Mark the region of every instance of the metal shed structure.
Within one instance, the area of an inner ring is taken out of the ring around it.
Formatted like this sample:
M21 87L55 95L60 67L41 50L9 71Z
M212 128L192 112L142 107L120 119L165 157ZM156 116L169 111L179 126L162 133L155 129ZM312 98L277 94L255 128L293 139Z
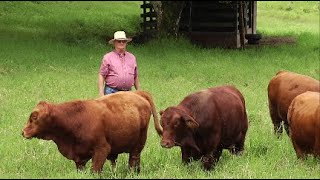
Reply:
M179 27L179 32L184 34L194 43L206 47L241 48L241 35L246 34L256 34L256 28L257 6L257 1L242 1L241 6L239 1L185 1L186 5L182 11ZM140 8L143 8L143 12L140 16L144 19L141 24L144 33L151 34L155 32L157 23L156 22L156 13L148 1L144 1ZM245 39L243 43L248 43Z

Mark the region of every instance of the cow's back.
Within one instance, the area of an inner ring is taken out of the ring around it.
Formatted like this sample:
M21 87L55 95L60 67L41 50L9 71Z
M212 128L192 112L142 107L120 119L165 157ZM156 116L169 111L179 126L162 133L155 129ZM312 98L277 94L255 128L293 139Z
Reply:
M302 93L307 91L311 91L320 92L320 82L317 80L308 76L296 73L285 71L279 71L276 76L271 79L268 85L268 97L269 103L271 107L278 114L281 119L285 119L287 118L287 114L288 108L292 100L298 95Z
M320 92L312 92L308 91L295 97L289 107L288 114L288 119L290 130L290 137L294 145L296 150L301 150L306 153L312 153L316 154L320 156Z
M104 96L98 99L105 104L106 110L104 114L104 120L103 118L104 125L103 127L107 141L111 144L113 153L127 152L131 150L137 143L143 132L147 131L150 118L151 114L151 108L149 103L146 99L139 95L132 92L118 92L113 94Z

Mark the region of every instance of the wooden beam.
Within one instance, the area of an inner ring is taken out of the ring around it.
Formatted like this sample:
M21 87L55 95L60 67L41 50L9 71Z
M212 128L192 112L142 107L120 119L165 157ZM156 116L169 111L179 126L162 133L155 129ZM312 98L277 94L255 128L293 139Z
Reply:
M239 15L240 31L240 41L241 47L243 50L244 46L244 39L245 41L244 32L244 24L243 9L243 1L238 1L239 3Z

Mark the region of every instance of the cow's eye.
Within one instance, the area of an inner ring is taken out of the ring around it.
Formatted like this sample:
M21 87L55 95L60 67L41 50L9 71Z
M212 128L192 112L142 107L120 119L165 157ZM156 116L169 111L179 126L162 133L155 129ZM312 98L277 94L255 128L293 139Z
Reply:
M179 121L175 121L173 124L173 125L176 129L179 125Z
M164 126L163 120L161 120L160 123L161 126Z

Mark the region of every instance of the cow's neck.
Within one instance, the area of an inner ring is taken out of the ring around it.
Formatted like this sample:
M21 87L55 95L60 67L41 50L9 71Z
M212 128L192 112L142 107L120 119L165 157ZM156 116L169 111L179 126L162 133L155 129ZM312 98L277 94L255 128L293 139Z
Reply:
M191 130L188 130L188 132L184 134L185 137L181 139L179 143L180 143L182 147L189 147L196 150L196 151L200 152L200 150L198 146L195 141L195 138L194 133L191 132Z
M77 142L75 134L69 129L65 126L59 121L66 121L61 119L60 119L57 117L56 116L54 120L57 121L55 122L60 124L56 126L52 129L51 133L48 136L50 139L54 141L58 148L58 149L62 155L71 160L74 160L76 157L76 151L74 151L79 145L79 139Z
M187 146L192 148L200 152L200 150L195 140L196 136L195 131L187 127L185 127L181 133L182 135L183 133L183 138L179 139L177 139L178 144L180 144L180 146ZM182 111L182 112L187 114L192 117L194 117L193 113L192 108L183 104L179 104L177 107L178 110Z
M65 133L58 133L53 136L52 135L52 139L56 144L58 148L62 155L63 155L69 159L74 159L74 154L75 156L73 149L74 151L76 144L77 146L77 142L73 135L72 135ZM60 132L62 131L58 131L56 132Z
M51 112L52 123L51 124L50 130L48 131L47 138L54 141L58 146L71 146L75 144L77 138L78 142L81 138L77 136L77 130L78 124L76 120L72 117L67 117L65 112L55 111L55 109L54 108Z

